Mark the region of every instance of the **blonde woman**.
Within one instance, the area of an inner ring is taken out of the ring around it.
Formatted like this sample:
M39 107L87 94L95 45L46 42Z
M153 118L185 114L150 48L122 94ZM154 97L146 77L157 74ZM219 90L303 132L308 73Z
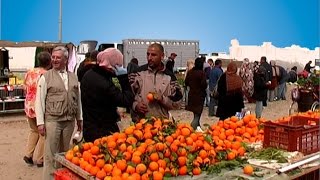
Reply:
M194 66L194 61L193 59L189 59L188 61L187 59L187 65L185 74L184 79L185 81L188 71L191 70ZM190 88L186 86L184 88L184 95L185 105L187 105L188 101L188 95Z

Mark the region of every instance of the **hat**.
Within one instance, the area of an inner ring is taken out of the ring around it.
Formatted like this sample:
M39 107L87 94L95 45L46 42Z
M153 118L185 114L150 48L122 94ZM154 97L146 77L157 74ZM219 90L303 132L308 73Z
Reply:
M171 56L177 56L177 54L175 53L171 53Z

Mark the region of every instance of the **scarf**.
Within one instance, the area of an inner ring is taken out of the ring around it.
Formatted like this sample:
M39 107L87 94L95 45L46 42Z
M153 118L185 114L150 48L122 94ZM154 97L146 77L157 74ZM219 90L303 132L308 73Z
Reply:
M227 92L234 91L240 89L241 91L242 87L243 81L239 75L237 75L237 66L235 62L230 62L227 67L226 76L226 78Z

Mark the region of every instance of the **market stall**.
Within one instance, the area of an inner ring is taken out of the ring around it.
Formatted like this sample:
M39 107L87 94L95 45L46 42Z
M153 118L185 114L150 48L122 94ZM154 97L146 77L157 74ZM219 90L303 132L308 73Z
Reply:
M211 125L207 125L207 130L203 132L194 132L190 125L157 118L144 119L119 133L97 139L93 142L83 142L75 146L67 152L56 155L55 159L68 169L84 179L124 179L128 178L135 179L162 179L166 177L179 180L190 179L294 179L308 176L308 179L319 179L320 157L319 113L308 111L275 120L271 122L263 119L256 119L254 115L248 114L241 119L235 116Z

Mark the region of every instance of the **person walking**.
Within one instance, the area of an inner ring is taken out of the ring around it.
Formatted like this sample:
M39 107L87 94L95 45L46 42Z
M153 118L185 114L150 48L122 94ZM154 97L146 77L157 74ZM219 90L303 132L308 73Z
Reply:
M273 76L273 72L272 67L268 62L267 64L267 60L266 56L262 56L260 59L260 65L262 65L266 70L266 79L269 83L270 85L267 87L272 89L271 85L271 81ZM268 90L265 95L266 96L266 100L263 101L263 106L267 107L268 91L269 91L271 90ZM270 94L272 92L268 93Z
M222 61L219 59L218 58L215 62L215 66L213 68L210 72L209 79L209 88L210 92L214 92L213 91L217 84L218 80L223 73L222 65ZM216 114L216 108L218 104L218 100L214 98L211 94L210 98L210 102L208 110L209 112L208 116L215 116Z
M26 163L31 165L35 163L38 167L42 167L43 165L44 141L44 137L39 134L36 121L35 106L35 100L37 88L37 82L41 75L45 73L49 69L51 68L51 57L50 53L43 51L38 54L37 57L39 63L39 67L34 68L28 71L25 76L24 87L26 96L25 101L25 111L27 118L28 123L30 128L27 142L26 153L23 159Z
M97 65L95 66L86 73L82 79L80 88L81 90L81 98L83 114L83 137L86 142L93 142L94 140L120 131L117 122L121 120L116 107L127 107L132 106L134 96L131 90L126 69L122 67L123 63L123 55L117 48L108 48L98 54L97 59ZM121 90L113 83L112 78L114 77L118 78Z
M184 78L184 82L188 73L194 66L194 61L193 59L189 59L188 61L187 59L187 65L185 74ZM190 87L184 85L184 97L185 105L187 105L188 101L188 96L190 89Z
M241 78L237 73L237 67L236 63L232 61L228 64L226 72L222 74L218 82L218 91L219 95L218 100L217 117L219 117L219 120L224 120L229 117L234 116L237 112L241 112L244 107L243 95L242 90L242 86L243 82Z
M203 109L203 104L205 100L206 96L206 91L207 85L205 72L203 70L203 62L200 58L196 58L195 61L195 65L188 73L185 80L185 85L190 88L190 90L188 94L188 103L186 107L186 110L193 112L194 118L191 124L194 130L201 128L200 124L200 120Z
M277 91L277 100L286 100L286 92L287 86L286 88L286 83L289 78L289 76L287 72L284 68L284 67L277 65L279 68L280 77L279 78L279 83Z
M250 63L249 59L247 58L245 58L240 68L239 75L242 79L244 83L243 84L242 89L244 96L245 101L246 101L249 103L253 102L252 101L252 96L254 89L254 84L253 80L254 72L253 63Z
M174 73L175 57L176 59L177 55L176 53L171 53L167 60L165 64L166 65L166 69L167 69L173 73Z
M76 121L78 131L82 131L82 117L80 95L77 76L73 73L67 70L68 50L62 46L58 46L53 49L51 57L52 61L52 69L49 70L40 77L37 87L35 107L36 117L38 129L40 134L45 137L44 148L44 163L43 180L49 180L53 179L53 174L56 168L61 167L55 163L54 158L55 153L66 152L70 147L71 137L73 133Z
M151 115L157 117L165 118L169 118L169 110L179 109L181 105L182 94L181 89L179 85L175 76L171 70L166 69L166 68L162 61L164 57L164 49L162 45L157 43L152 43L154 44L149 45L147 51L147 59L148 63L139 67L138 72L129 74L129 79L135 98L132 107L132 111L131 115L132 119L136 122L140 119ZM151 97L148 101L147 96L148 95Z
M254 90L253 97L256 101L255 113L257 118L261 118L263 109L263 100L264 102L267 98L265 95L266 91L267 93L268 88L267 88L270 84L271 83L267 81L266 72L266 70L264 66L260 66L256 72L254 74Z
M97 56L99 52L100 51L95 50L91 52L90 51L90 55L89 58L85 59L82 63L84 64L80 64L79 69L78 67L77 74L78 80L80 83L82 79L86 72L90 69L96 65L97 61Z
M139 67L138 63L138 59L136 58L132 58L130 62L129 62L127 66L127 70L128 74L135 72L136 72Z

